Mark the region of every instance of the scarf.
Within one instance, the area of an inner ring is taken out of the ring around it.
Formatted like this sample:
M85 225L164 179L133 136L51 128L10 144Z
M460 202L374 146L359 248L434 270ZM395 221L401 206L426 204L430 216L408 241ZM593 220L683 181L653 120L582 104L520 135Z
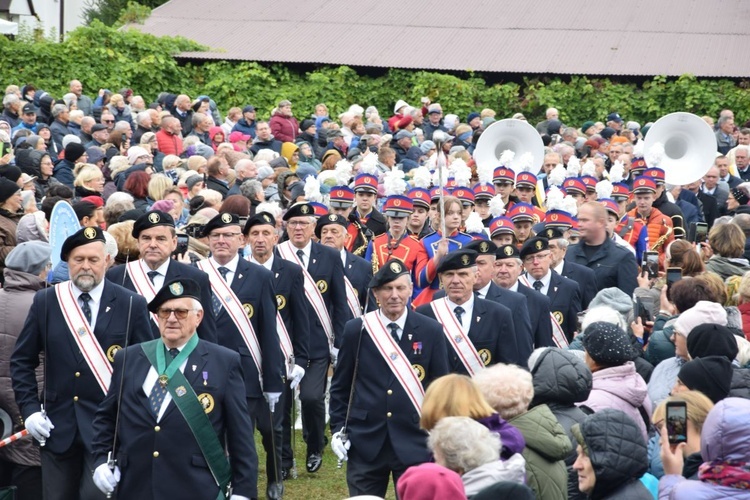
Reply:
M720 461L716 460L702 464L699 469L698 477L700 481L722 486L745 490L750 490L750 463L734 460Z

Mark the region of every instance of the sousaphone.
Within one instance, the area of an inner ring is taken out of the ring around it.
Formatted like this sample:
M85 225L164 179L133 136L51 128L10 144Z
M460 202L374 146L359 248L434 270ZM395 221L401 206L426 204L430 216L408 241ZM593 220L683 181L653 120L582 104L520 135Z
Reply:
M710 126L702 119L696 115L685 112L675 112L662 117L654 123L648 131L644 143L644 158L649 167L657 167L664 170L666 183L674 185L685 185L696 181L703 177L708 170L713 164L716 157L717 145L715 135ZM648 164L650 148L659 143L664 146L664 155L659 165L652 165Z
M541 137L536 129L525 121L514 119L504 119L493 123L480 135L473 156L477 166L493 169L501 165L499 161L503 151L510 150L515 153L514 159L508 166L518 173L521 158L524 153L531 153L533 160L531 172L536 174L540 171L544 161L544 146Z

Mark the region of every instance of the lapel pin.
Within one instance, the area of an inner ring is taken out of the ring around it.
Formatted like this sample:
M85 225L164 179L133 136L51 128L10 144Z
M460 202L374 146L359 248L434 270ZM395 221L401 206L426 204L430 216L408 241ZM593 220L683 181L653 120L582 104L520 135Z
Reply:
M481 317L479 316L478 317L477 315L476 320L478 323L481 319Z
M202 372L203 380L203 385L206 386L207 386L208 374L207 370Z
M192 365L192 371L195 372L197 368L197 365Z
M554 292L557 292L558 288L559 287L554 287Z
M105 313L110 311L111 307L109 306L107 306L105 310Z
M279 273L275 273L275 278L278 278L279 277Z
M411 334L406 335L408 336L408 340L410 341L412 340L412 336L414 335Z
M313 259L312 262L314 265L316 263L316 259Z
M243 276L244 275L240 274L238 275L238 279L241 279Z

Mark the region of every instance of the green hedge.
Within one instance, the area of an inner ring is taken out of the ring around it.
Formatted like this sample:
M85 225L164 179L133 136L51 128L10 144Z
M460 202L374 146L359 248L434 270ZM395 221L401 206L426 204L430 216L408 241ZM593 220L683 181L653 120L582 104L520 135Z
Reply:
M645 123L670 112L685 111L716 117L722 108L734 109L739 124L750 118L750 92L746 81L700 79L687 75L674 79L658 76L639 85L583 76L565 78L525 78L521 84L511 82L489 85L479 75L473 74L466 78L426 71L391 69L378 78L360 74L350 67L323 66L311 72L298 72L282 64L220 61L180 64L171 56L181 51L204 50L197 43L181 38L158 38L135 30L119 31L94 21L91 26L79 28L68 35L65 42L10 40L0 36L0 73L4 85L32 83L58 97L67 92L67 82L74 78L81 79L88 95L92 95L100 88L118 89L127 86L152 101L161 90L193 96L209 94L225 113L228 107L253 103L265 117L279 99L292 99L299 116L312 111L316 103L325 102L335 116L353 103L377 106L385 117L390 116L394 102L400 98L416 104L425 95L464 118L468 112L486 107L494 108L502 118L522 111L532 123L541 120L546 106L558 107L563 122L579 126L585 120L602 120L610 111L619 111L623 117Z

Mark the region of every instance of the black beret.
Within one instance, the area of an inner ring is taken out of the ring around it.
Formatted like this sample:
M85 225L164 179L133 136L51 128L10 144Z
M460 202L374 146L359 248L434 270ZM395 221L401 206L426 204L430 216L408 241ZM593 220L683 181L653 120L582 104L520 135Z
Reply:
M4 177L0 177L0 203L3 203L13 196L17 192L22 189L14 182Z
M132 232L132 236L137 239L142 231L159 226L175 227L174 220L170 214L156 210L147 212L138 217L134 224Z
M458 249L445 255L437 268L437 273L441 273L453 270L468 268L476 265L477 252L473 250L463 249Z
M314 210L312 206L309 202L299 202L292 205L283 216L282 219L287 222L291 217L307 216L314 216Z
M494 242L485 240L475 240L467 244L463 248L476 251L480 255L495 255L498 249L497 245Z
M520 259L520 255L516 246L514 245L503 245L497 248L496 255L496 260L506 259L511 258Z
M77 247L97 241L104 243L106 242L103 232L100 227L87 227L81 229L69 237L65 240L61 249L61 260L66 262L71 251Z
M178 278L165 283L163 286L148 305L148 310L154 314L162 304L170 300L184 298L193 298L199 301L201 300L201 292L200 285L194 280L187 278Z
M204 226L203 235L205 236L209 235L212 230L226 227L235 226L240 226L241 224L239 216L235 214L227 213L220 213L214 217Z
M86 201L80 201L72 205L78 219L80 221L85 217L91 217L97 208L93 203Z
M697 358L684 364L681 368L678 374L678 379L687 387L691 390L696 390L701 392L707 396L712 402L717 403L728 396L730 391L733 374L733 369L731 363L723 356L706 356L708 357Z
M523 245L520 251L520 258L523 259L527 256L539 253L549 248L549 241L545 238L539 237L535 237L527 240Z
M710 323L707 323L694 327L687 339L687 346L688 352L691 358L701 358L709 356L724 356L731 362L737 357L739 350L736 337L729 328L721 325Z
M276 223L276 219L270 214L265 212L261 212L254 215L247 220L243 229L243 234L245 235L249 234L251 228L257 225L272 225L275 229Z
M402 261L395 259L389 259L378 271L372 278L369 283L369 288L377 288L395 280L401 276L409 274L409 271Z
M546 227L537 235L547 239L548 240L558 239L565 238L563 234L558 228L554 227Z
M337 224L342 226L346 228L348 224L348 219L340 215L334 214L328 214L328 215L320 217L316 223L315 232L316 237L319 239L324 226L332 224Z

